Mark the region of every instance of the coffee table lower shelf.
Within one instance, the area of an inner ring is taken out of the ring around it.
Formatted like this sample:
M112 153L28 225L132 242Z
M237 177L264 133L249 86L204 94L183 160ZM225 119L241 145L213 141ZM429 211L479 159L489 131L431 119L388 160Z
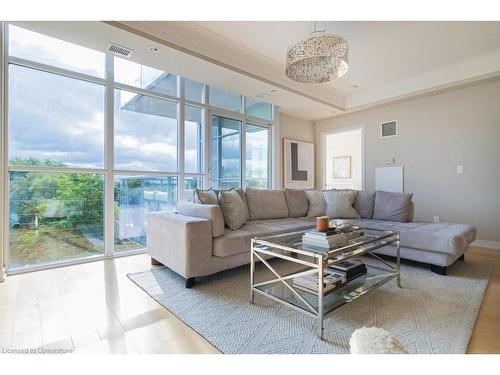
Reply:
M342 306L353 301L374 289L377 288L394 279L399 275L399 271L389 272L385 269L371 265L367 265L367 273L347 283L343 288L323 296L323 317L326 317ZM292 282L293 278L283 281L277 280L271 284L252 287L252 291L306 314L317 319L319 312L319 300L317 294L304 291L293 286ZM310 306L303 302L290 288L300 295ZM284 286L285 281L290 287ZM322 328L321 326L320 337L322 336Z

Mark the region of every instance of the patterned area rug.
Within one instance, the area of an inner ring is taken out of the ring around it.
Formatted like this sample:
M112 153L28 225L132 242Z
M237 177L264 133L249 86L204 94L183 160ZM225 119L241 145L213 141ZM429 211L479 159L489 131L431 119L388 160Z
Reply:
M324 340L317 338L316 320L292 309L257 295L253 305L249 303L249 266L242 267L202 279L191 289L184 289L184 280L166 267L128 275L130 279L151 296L224 353L349 353L349 337L355 329L365 326L376 326L388 330L404 344L410 353L465 353L489 278L488 268L468 262L458 262L449 269L449 276L443 277L430 272L426 266L415 264L401 264L403 289L399 289L394 280L337 310L325 320ZM285 272L289 270L287 265L276 259L271 261L274 266ZM264 265L256 264L261 275L265 274Z

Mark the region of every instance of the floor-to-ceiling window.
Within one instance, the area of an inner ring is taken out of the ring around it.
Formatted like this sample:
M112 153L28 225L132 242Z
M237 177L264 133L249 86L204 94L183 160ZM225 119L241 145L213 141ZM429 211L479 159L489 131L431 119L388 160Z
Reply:
M5 100L7 111L4 132L8 139L5 156L8 160L6 201L8 226L5 230L8 268L12 272L35 267L144 250L146 240L147 216L149 212L174 210L179 199L192 199L195 189L205 187L228 188L236 186L269 187L269 144L273 110L270 104L213 87L126 59L54 38L16 26L4 24L7 87Z
M104 255L104 186L105 164L105 54L16 27L11 25L8 29L8 50L9 54L8 77L8 171L9 269L16 269L44 264L100 255Z

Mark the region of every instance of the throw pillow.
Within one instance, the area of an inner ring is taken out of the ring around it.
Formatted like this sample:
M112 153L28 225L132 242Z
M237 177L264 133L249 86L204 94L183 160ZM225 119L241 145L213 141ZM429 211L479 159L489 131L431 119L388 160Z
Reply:
M245 191L241 188L237 188L234 190L236 190L242 199L245 205L246 217L246 221L248 221L250 220L248 206L247 202L246 195Z
M360 216L361 218L366 219L370 219L373 217L373 213L375 202L375 191L357 191L356 197L354 203L354 208Z
M324 197L322 191L310 190L306 190L305 193L309 203L308 214L307 212L307 217L316 217L325 215L326 205Z
M195 193L196 201L197 203L208 204L213 204L217 205L219 204L218 200L217 195L214 190L211 188L207 190L195 189Z
M245 205L239 193L235 189L225 190L221 190L219 194L219 204L222 210L223 215L225 223L228 228L232 230L236 230L240 228L245 224L246 220L246 210Z
M309 207L309 203L306 195L304 190L289 189L285 189L285 196L288 208L288 217L303 217L307 215Z
M376 191L373 219L400 222L408 222L410 217L411 201L413 193L400 193L394 192Z
M349 191L329 190L327 191L323 191L324 198L326 203L326 215L331 219L358 219L361 217L359 215L353 207L356 195L356 191Z

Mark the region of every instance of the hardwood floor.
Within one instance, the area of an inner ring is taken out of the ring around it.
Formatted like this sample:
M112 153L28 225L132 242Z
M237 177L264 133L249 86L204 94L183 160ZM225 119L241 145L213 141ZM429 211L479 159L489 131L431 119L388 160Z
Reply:
M150 269L150 258L145 255L139 255L25 274L8 277L5 282L0 284L0 348L18 348L33 347L74 349L78 353L220 353L217 349L156 302L128 279L125 274Z
M0 348L48 348L69 349L79 353L218 353L217 349L156 302L126 278L128 272L141 271L150 268L150 259L145 255L140 255L7 277L5 283L0 283ZM472 247L466 255L466 261L490 265L492 275L468 349L468 353L500 353L500 251Z
M484 298L481 307L471 339L469 343L468 353L500 353L500 250L493 250L477 248L471 248L466 254L466 261L474 261L489 266L491 270L491 276L487 290Z

